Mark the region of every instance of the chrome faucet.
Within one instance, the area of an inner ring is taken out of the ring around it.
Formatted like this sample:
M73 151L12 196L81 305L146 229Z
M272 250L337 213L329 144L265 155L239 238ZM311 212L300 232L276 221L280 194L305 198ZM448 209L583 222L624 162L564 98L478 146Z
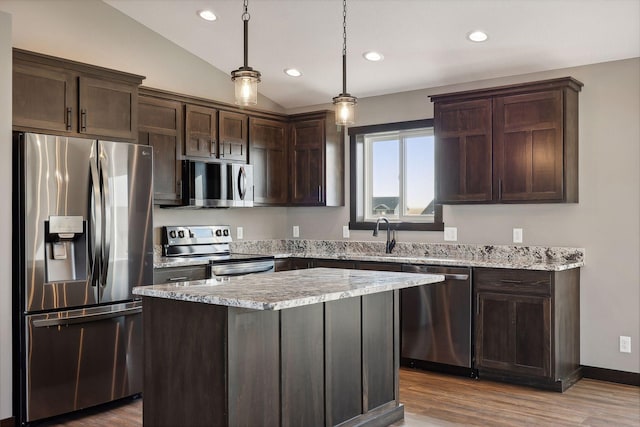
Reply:
M385 249L385 253L391 254L394 247L396 243L395 238L395 231L394 234L394 240L391 239L390 228L390 222L386 217L382 216L377 219L375 228L373 231L373 236L377 238L379 231L379 227L380 221L385 221L387 225L386 242Z

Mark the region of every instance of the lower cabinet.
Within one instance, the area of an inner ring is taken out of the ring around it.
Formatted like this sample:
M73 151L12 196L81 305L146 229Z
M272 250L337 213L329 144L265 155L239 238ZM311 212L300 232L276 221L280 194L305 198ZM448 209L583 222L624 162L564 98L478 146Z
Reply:
M580 379L579 330L579 268L560 272L478 268L474 270L474 292L476 305L475 322L475 364L480 378L489 378L563 391Z

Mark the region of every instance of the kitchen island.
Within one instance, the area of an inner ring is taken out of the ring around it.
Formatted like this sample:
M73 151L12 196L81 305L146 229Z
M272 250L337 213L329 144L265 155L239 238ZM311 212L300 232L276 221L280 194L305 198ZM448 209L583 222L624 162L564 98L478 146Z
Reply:
M398 394L399 344L399 289L440 282L445 278L440 275L317 268L313 269L139 287L133 292L143 297L145 362L143 419L146 426L283 426L388 425L404 417Z

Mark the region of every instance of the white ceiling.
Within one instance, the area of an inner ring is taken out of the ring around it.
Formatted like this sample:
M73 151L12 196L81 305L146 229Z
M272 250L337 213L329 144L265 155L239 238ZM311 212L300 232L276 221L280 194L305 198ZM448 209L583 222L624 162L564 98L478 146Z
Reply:
M347 0L348 92L357 97L364 97L628 58L640 56L640 0ZM287 109L330 102L342 89L342 0L250 0L249 5L249 65L262 73L261 93ZM161 35L227 73L241 66L243 61L242 0L103 0ZM481 28L489 34L489 40L483 44L466 41L466 33ZM377 63L368 62L361 55L368 50L377 50L384 54L384 61ZM206 22L195 14L200 9L211 9L218 15L218 21ZM289 67L299 68L304 74L298 78L287 77L282 71Z

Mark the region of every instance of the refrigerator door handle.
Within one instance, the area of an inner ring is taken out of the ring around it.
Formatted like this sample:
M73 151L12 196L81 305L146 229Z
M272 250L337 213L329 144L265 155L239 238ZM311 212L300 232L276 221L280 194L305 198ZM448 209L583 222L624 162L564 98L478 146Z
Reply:
M142 307L134 307L125 309L93 314L66 317L62 318L56 318L36 320L33 321L33 326L37 328L41 327L60 326L82 323L94 322L106 319L142 313Z
M96 159L91 159L90 166L90 180L92 196L90 200L92 204L90 211L90 216L89 220L91 237L93 244L89 244L89 268L90 280L91 286L96 286L99 279L101 255L100 256L101 240L101 232L98 231L102 228L102 210L101 191L99 181L98 165Z
M103 245L102 256L102 268L101 275L102 277L101 284L104 288L107 283L107 277L109 266L111 241L112 223L111 208L112 210L112 195L109 186L108 180L106 179L105 168L108 168L107 159L106 155L100 157L100 172L101 176L102 198L103 225L102 232ZM101 147L101 151L105 148Z

